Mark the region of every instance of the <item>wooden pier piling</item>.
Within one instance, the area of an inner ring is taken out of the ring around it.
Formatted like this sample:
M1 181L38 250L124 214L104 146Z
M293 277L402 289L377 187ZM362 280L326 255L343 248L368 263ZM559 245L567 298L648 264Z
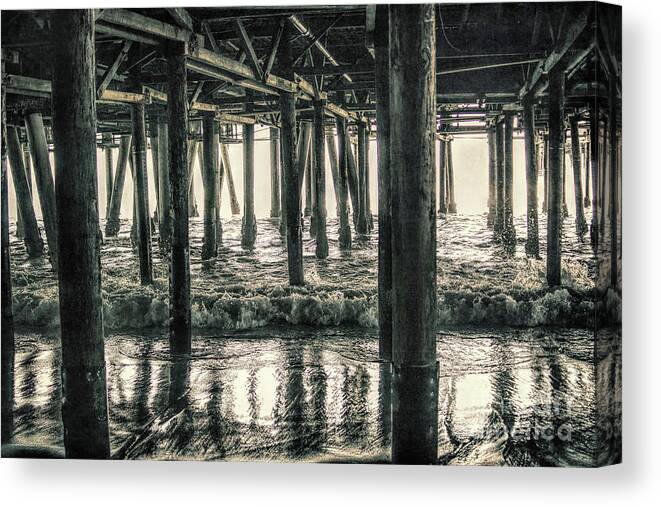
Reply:
M513 115L507 112L504 119L504 183L503 230L502 235L503 245L506 251L510 255L514 253L516 244L516 233L513 216L513 175L514 171L513 166Z
M358 149L358 177L359 201L358 220L356 226L356 233L366 235L369 231L369 226L367 214L367 195L368 191L367 184L367 127L365 121L359 121L357 127Z
M590 235L593 248L597 246L598 242L599 224L598 226L599 210L598 202L599 190L599 145L600 144L598 111L594 102L590 102L589 109L590 161L590 167L592 175L592 215L590 229Z
M350 148L346 122L343 118L338 117L336 120L336 125L338 144L338 167L340 200L338 206L340 210L339 225L339 247L343 250L349 250L352 246L352 238L349 220L348 199L349 190L348 161Z
M439 199L438 214L443 217L448 213L447 198L447 150L446 152L447 144L445 138L441 138L439 141Z
M581 154L579 132L578 121L579 119L577 115L571 115L570 121L571 153L574 185L575 207L575 223L577 236L581 242L588 229L584 213L583 198L581 175L582 170L581 163Z
M63 395L62 416L66 457L101 459L110 457L100 267L100 241L96 189L96 138L94 26L95 14L94 10L56 10L51 13L54 50L52 92L53 116L53 136L55 151L55 177L58 236L58 271L62 361L62 385Z
M438 372L436 358L436 235L434 146L436 101L435 54L435 5L390 5L390 49L391 165L393 180L392 190L393 298L393 368L392 463L435 463L437 458Z
M242 236L241 243L243 248L249 249L253 249L255 244L257 229L255 214L254 150L254 124L245 124L243 127L243 158L244 180L244 205L242 227ZM246 105L246 112L251 113L253 109L251 102ZM248 100L252 99L253 94L246 90L246 97Z
M114 176L114 167L112 145L113 140L112 138L112 134L103 134L102 138L104 145L105 175L106 200L105 215L106 219L109 215L111 205Z
M206 115L203 119L203 137L202 146L203 150L202 165L203 186L204 198L203 225L202 260L207 260L217 256L218 243L217 240L217 224L216 209L219 204L217 200L219 193L217 186L219 182L218 173L219 158L218 129L217 123L213 115Z
M496 166L495 168L496 163L495 159L496 155L495 127L491 126L487 130L488 154L488 206L487 225L489 228L493 228L496 211Z
M171 186L169 173L170 169L169 154L169 126L166 118L162 116L158 118L157 128L158 130L158 170L159 174L158 178L159 184L158 188L159 192L159 251L162 256L167 256L170 250L170 241L172 216L171 211Z
M106 218L105 235L109 237L116 236L120 229L120 214L127 167L131 153L132 135L121 135L119 153L114 177L113 188L111 195L111 202L109 214Z
M457 214L457 208L455 194L455 184L452 148L452 138L450 137L447 141L446 146L447 168L446 172L448 181L447 190L447 203L448 213L453 214Z
M23 151L19 139L17 127L7 127L7 148L16 197L16 205L20 212L23 229L23 238L28 256L32 258L41 256L44 252L44 245L40 234L32 200L30 189L28 183L24 164Z
M280 208L280 153L280 130L276 127L270 127L270 145L271 179L271 201L270 218L279 218L281 213Z
M328 257L328 245L326 221L327 217L326 206L326 195L325 132L325 120L324 103L320 101L314 103L314 140L313 144L314 152L314 170L312 171L314 175L314 192L315 196L314 203L313 215L315 223L315 233L316 243L315 254L317 258L324 259Z
M527 224L527 235L525 251L528 257L539 258L539 235L538 212L538 197L537 193L538 183L537 154L536 150L537 146L535 136L535 118L534 103L531 97L525 97L523 101L523 116L526 170Z
M171 208L170 267L170 314L169 329L170 351L175 354L191 354L191 310L190 287L188 195L187 175L188 171L187 146L188 138L188 110L186 60L184 44L174 43L168 47L167 63L168 85L167 126L169 169L169 184Z
M563 179L564 151L564 99L565 77L563 70L554 69L549 75L549 88L548 151L549 167L548 201L547 236L547 282L549 286L559 286L561 282L561 249L562 227L562 196L564 183Z
M503 122L499 121L495 124L496 154L496 211L494 221L494 226L493 230L495 239L501 242L504 229L505 195L505 163L504 134L504 126Z
M143 104L136 104L131 107L132 133L133 173L135 202L134 206L137 223L138 251L141 283L144 285L151 284L153 280L152 253L151 244L151 228L148 203L148 185L146 151L145 109Z

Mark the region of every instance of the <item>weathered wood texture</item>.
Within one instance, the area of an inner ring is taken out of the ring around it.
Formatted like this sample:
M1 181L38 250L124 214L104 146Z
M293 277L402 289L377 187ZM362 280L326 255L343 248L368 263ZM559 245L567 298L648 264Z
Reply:
M127 168L130 161L132 139L131 135L123 135L121 138L118 158L114 178L109 215L106 217L105 236L116 236L120 229L120 215Z
M582 169L581 164L581 154L579 133L578 120L577 115L571 115L570 120L571 154L573 174L575 205L575 224L577 236L581 242L588 229L583 206L583 196L581 176Z
M492 126L487 129L488 155L488 206L487 225L489 228L493 228L496 211L496 150L495 128Z
M138 251L141 283L144 285L152 283L153 277L151 240L151 228L148 204L148 186L146 152L145 111L144 105L136 104L131 107L133 145L132 149L133 157L133 170L135 190L135 202L134 207L137 221Z
M549 286L559 286L561 282L561 248L562 226L562 189L564 185L563 175L564 155L564 99L565 77L563 71L553 71L549 77L549 111L548 128L549 170L548 193L547 244L547 281Z
M96 188L96 144L94 10L58 10L51 13L54 47L53 70L53 136L55 151L55 177L58 235L58 270L62 360L62 372L64 441L66 458L106 458L110 457L101 287L100 240Z
M16 197L16 204L20 214L23 230L23 238L28 256L32 258L41 256L44 252L44 246L43 241L40 235L32 200L30 189L28 184L24 162L23 153L19 139L17 127L7 127L7 146L10 164Z
M255 244L257 229L255 213L255 176L254 169L255 155L254 151L255 135L255 127L251 124L245 124L243 127L243 160L244 192L244 202L241 243L244 248L249 249L253 249ZM253 109L252 104L246 104L246 112L251 113ZM246 91L246 97L250 99L254 96L250 91Z
M378 197L378 282L379 356L382 361L392 361L392 226L391 203L392 198L390 160L390 73L389 50L388 5L378 5L376 9L375 54L376 108L377 134L377 175Z
M171 232L172 215L171 208L171 183L169 174L170 170L169 153L169 126L166 117L159 117L157 126L158 130L158 152L159 210L159 251L162 256L166 256L170 250L171 240L170 236Z
M326 198L325 129L324 122L325 118L324 105L320 101L314 104L314 140L313 144L314 150L314 191L315 195L313 215L315 220L315 229L316 244L315 253L317 258L324 259L328 257L328 243L326 221L327 221Z
M348 200L349 189L348 184L348 153L350 149L345 118L336 118L337 134L338 167L339 193L340 200L338 206L340 211L339 222L339 248L345 250L351 249L352 241L349 219Z
M291 92L281 92L280 97L281 128L282 173L284 182L286 204L283 210L286 214L286 224L287 246L289 281L290 285L304 285L302 238L300 222L301 211L299 162L295 148L297 143L296 126L295 97ZM293 80L291 40L291 23L286 22L281 42L279 46L277 60L282 76Z
M514 172L513 163L513 114L506 114L504 121L504 168L505 172L504 179L504 185L503 230L502 235L504 250L509 254L513 254L515 249L516 241L516 231L514 226L513 211L513 176Z
M598 110L593 100L589 106L590 150L590 165L592 176L592 216L590 228L590 235L593 248L598 244L598 236L599 228L598 224L599 210L598 195L599 197L599 142L599 127Z
M186 59L183 44L173 43L168 48L167 62L168 80L168 105L167 109L168 133L169 180L171 206L170 298L170 316L169 327L170 351L176 354L191 354L191 309L190 286L189 251L188 188L187 183L188 162L187 155L188 129L188 113Z
M391 5L389 21L391 78L390 99L391 114L390 165L392 173L393 339L393 398L392 463L435 463L437 458L437 431L438 374L436 360L436 224L435 201L435 66L435 5Z
M276 218L280 217L280 134L280 130L276 127L270 127L270 161L271 187L271 201L270 218Z
M203 229L202 260L207 260L217 256L217 230L216 213L218 190L218 163L219 159L218 152L218 127L217 123L212 115L206 115L203 120L203 137L202 146L204 151L202 168L204 200L203 221Z
M539 257L539 236L538 213L538 197L537 192L538 184L537 155L536 151L534 103L529 97L523 100L524 139L525 147L526 175L527 217L527 236L525 249L527 256L535 258Z
M356 226L356 233L366 235L369 231L369 226L367 214L367 195L368 191L367 184L367 125L363 122L359 122L357 127L358 149L358 188L359 192L358 201L359 206L358 215L358 220Z
M494 229L493 227L494 236L499 242L502 238L502 234L504 229L504 210L505 188L504 133L503 122L497 122L495 126L496 152L496 211L494 219Z

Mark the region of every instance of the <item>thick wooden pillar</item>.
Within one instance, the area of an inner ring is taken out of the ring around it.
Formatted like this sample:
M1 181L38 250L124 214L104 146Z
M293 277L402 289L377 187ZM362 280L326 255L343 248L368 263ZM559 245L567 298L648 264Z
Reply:
M167 255L170 249L170 240L172 216L171 213L171 183L169 175L169 125L166 117L158 117L158 148L159 194L159 250L162 255Z
M187 153L188 161L187 183L188 187L188 211L189 217L198 217L199 213L197 207L194 185L194 176L195 162L198 157L198 147L200 142L197 138L189 140ZM201 132L201 121L195 121L191 126L191 134L198 136Z
M167 118L169 170L169 183L171 200L170 291L170 351L176 354L189 354L191 350L191 311L190 290L188 208L187 166L188 112L186 58L183 44L171 44L168 50L167 60L168 90Z
M543 136L543 194L542 213L547 213L548 209L548 195L549 171L548 173L549 165L549 149L548 130Z
M244 194L244 210L242 226L242 246L247 249L253 249L255 243L257 230L254 201L255 197L254 178L254 125L246 123L243 127L243 138ZM246 104L246 112L252 112L252 104ZM252 97L252 93L246 91L246 97Z
M271 172L271 204L270 217L275 218L280 217L280 177L279 173L280 159L280 130L276 127L270 127L270 150Z
M581 177L582 168L581 165L581 153L578 123L578 116L573 114L570 118L571 149L573 172L575 204L575 223L577 236L581 241L588 229L585 217L583 203L583 195Z
M590 159L590 167L592 175L592 216L590 228L590 234L593 247L598 244L598 236L599 228L598 223L600 204L598 201L599 191L599 137L599 124L598 111L594 101L590 101L589 107L590 151L589 155Z
M18 129L15 127L7 127L7 145L10 164L16 197L16 204L20 214L23 228L23 238L28 256L32 258L41 256L44 252L44 245L40 235L32 201L31 194L27 179L24 163L23 152L18 135Z
M495 126L496 152L496 211L494 219L494 236L498 241L502 240L502 236L504 229L504 211L505 189L505 165L504 134L504 126L502 122L497 122Z
M375 75L377 139L378 219L378 290L379 354L380 360L387 363L387 370L390 374L390 362L392 358L392 275L392 198L390 156L390 75L388 5L376 5L375 50ZM390 416L390 408L388 404L387 411ZM387 427L388 435L391 427Z
M305 204L303 212L304 217L312 217L313 201L313 163L311 163L312 151L313 153L312 141L310 144L310 148L306 157L306 161L304 173Z
M496 161L495 128L491 126L487 128L488 156L488 206L487 225L489 228L493 228L496 211Z
M130 134L121 136L119 152L115 173L113 190L111 196L111 202L109 215L106 218L105 232L106 236L116 236L120 228L120 214L127 167L129 160L131 150L132 138Z
M503 210L504 214L503 231L503 245L508 253L513 254L515 249L516 241L516 233L513 218L513 114L507 113L504 120L504 167L505 171L504 182L504 206Z
M365 121L359 121L357 126L358 150L359 208L358 213L358 220L356 226L356 233L366 235L369 231L369 226L367 214L367 141L367 126Z
M354 227L357 226L361 205L358 171L356 160L350 134L349 134L348 126L345 127L346 133L346 152L347 164L346 169L348 186L350 198L351 198L352 220Z
M206 260L217 256L217 224L216 213L218 192L218 165L219 157L218 150L219 146L218 141L218 125L213 115L205 115L203 121L203 137L202 146L203 150L202 165L203 186L204 196L203 227L202 260Z
M1 154L0 208L1 266L0 276L1 288L1 334L0 339L1 403L0 407L1 419L0 423L1 431L0 443L4 444L10 442L14 428L14 377L15 353L14 330L12 298L9 226L8 183L7 166L7 141L6 118L6 91L3 85L1 95L1 121L0 132ZM3 59L2 64L2 75L5 71L5 63Z
M350 148L346 122L343 118L338 117L336 120L338 144L338 165L339 185L340 201L338 205L340 209L339 226L340 224L339 237L339 245L340 249L345 250L351 249L352 241L349 218L348 201L349 188L348 179L348 161Z
M313 216L315 221L316 243L315 253L317 258L324 259L328 257L328 244L326 224L327 215L326 208L326 186L325 153L325 124L324 102L319 101L314 103L314 140L313 144L314 150L314 192L315 194Z
M64 441L66 458L110 458L100 267L100 240L96 190L96 143L94 10L58 10L51 13L54 50L52 87L53 133L55 152L55 178L58 233L59 293L62 357L62 372Z
M439 181L438 185L439 191L439 200L438 211L439 215L443 217L448 213L447 198L447 163L446 140L442 137L439 141L439 170L438 175Z
M523 112L525 152L526 167L527 225L527 229L526 252L527 256L535 258L539 257L539 236L538 213L538 197L537 192L538 184L537 159L535 133L535 124L534 103L531 96L523 99Z
M105 177L106 199L105 218L109 216L112 197L112 193L114 177L114 167L112 147L111 145L113 141L112 134L103 134L105 166Z
M286 223L287 245L289 280L290 285L304 285L304 280L301 223L301 197L299 163L305 162L297 159L296 147L297 143L296 126L295 98L293 94L288 92L282 92L280 96L281 125L282 172L284 181L286 205L284 211L286 215ZM281 76L287 79L294 79L291 43L291 24L286 21L278 51L278 59Z
M35 179L41 207L45 232L52 265L56 268L57 262L57 227L55 203L55 195L53 177L49 156L45 130L41 113L32 113L25 118L27 136L34 167Z
M436 103L435 98L435 5L390 5L390 47L391 165L393 181L392 217L393 273L393 400L392 463L434 463L437 458L437 434L438 372L436 358L436 243L435 184L435 152L434 148Z
M446 148L447 166L447 170L448 186L447 191L448 201L447 205L448 209L448 213L455 214L457 213L457 208L455 196L455 181L454 174L452 150L452 138L450 137L447 141Z
M330 165L333 187L336 205L336 216L340 217L340 198L339 165L335 136L332 128L328 128L326 131L326 143Z
M143 285L152 283L153 279L151 239L151 229L148 202L148 186L146 152L145 109L143 104L136 104L131 107L133 145L132 149L133 155L133 170L135 190L135 210L137 222L138 250L140 269L140 278Z
M547 237L547 281L549 286L559 286L561 282L561 248L562 226L562 190L564 185L563 176L564 154L564 100L565 78L563 70L553 70L549 75L549 116L548 125L549 171Z
M590 191L591 177L590 158L589 154L590 150L590 145L589 140L581 145L582 162L584 174L584 180L585 188L583 204L584 208L590 208L591 204Z
M156 122L150 122L150 148L152 163L152 171L154 183L154 191L156 199L156 205L154 213L154 221L160 224L160 203L159 160L159 147L158 126Z

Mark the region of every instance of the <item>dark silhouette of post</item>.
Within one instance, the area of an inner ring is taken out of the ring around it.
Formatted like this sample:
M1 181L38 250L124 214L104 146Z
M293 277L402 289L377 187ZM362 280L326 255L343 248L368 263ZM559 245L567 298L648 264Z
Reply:
M495 126L496 152L496 211L494 219L494 238L500 241L504 230L504 211L505 189L505 170L504 131L502 122L497 122Z
M447 145L444 136L439 141L439 201L438 212L440 216L444 216L448 213L447 198L447 153L446 149Z
M367 126L366 121L359 121L357 127L358 149L358 157L359 201L358 220L356 226L356 233L366 235L369 231L369 226L367 214L367 194L368 190L367 185Z
M151 240L151 228L148 204L148 186L146 152L145 109L144 104L134 104L131 109L133 145L133 171L135 190L134 194L136 201L134 206L137 222L138 249L141 283L144 285L152 283L153 279Z
M162 256L166 256L170 252L172 215L171 208L171 183L169 173L170 162L169 161L169 125L166 117L158 117L158 143L159 201L159 250Z
M538 197L537 193L538 181L536 144L535 135L535 124L534 103L532 97L525 97L523 101L523 115L526 169L527 223L527 229L526 252L527 256L536 258L539 257L539 236L538 213Z
M314 130L313 141L314 155L313 159L314 163L314 195L315 193L313 216L314 214L316 233L316 244L315 253L317 258L324 259L328 257L328 244L326 222L327 217L326 204L325 138L325 120L324 103L317 100L314 104Z
M105 166L105 176L106 200L105 217L109 217L110 210L114 176L114 167L112 146L112 134L103 134Z
M53 177L49 156L45 130L41 113L32 113L27 116L25 120L27 136L34 167L35 178L46 236L51 262L54 268L57 264L57 229L55 203L55 195Z
M243 124L243 154L244 184L244 212L242 226L242 247L249 249L254 248L257 230L254 201L255 197L254 180L254 124ZM250 113L254 110L251 102L246 104L246 112ZM246 97L249 101L253 96L251 91L247 90Z
M119 152L114 179L114 185L111 196L111 202L109 214L106 218L105 232L106 236L116 236L120 228L120 214L124 187L127 167L129 161L132 139L130 134L121 136Z
M581 165L581 154L578 123L579 119L577 115L571 115L570 120L571 150L574 185L575 207L575 223L577 236L581 242L588 229L585 217L583 203L583 195L581 177L582 168Z
M154 221L160 224L160 199L159 164L159 146L158 125L156 121L152 121L150 124L150 148L152 163L152 169L154 184L154 191L156 199L156 207L154 213Z
M271 203L270 218L276 218L280 217L280 177L279 173L280 159L280 133L278 127L270 127L270 150L271 172Z
M202 260L207 260L217 256L217 227L216 214L218 190L218 163L219 159L218 130L218 125L213 115L210 114L203 117L203 139L202 143L203 153L203 162L202 166L204 201L203 226Z
M435 47L435 5L390 5L390 51L391 73L390 79L392 196L393 292L393 366L392 463L434 463L437 458L437 429L438 375L436 357L436 248L435 179L435 152L434 148L436 104Z
M66 458L110 458L100 267L100 240L96 190L96 173L95 48L94 37L95 15L93 10L56 10L51 13L54 50L52 85L53 131L56 170L55 177L58 235L58 271L62 359L63 419Z
M24 163L23 152L18 135L18 131L16 127L7 127L7 146L10 164L16 197L16 206L19 211L23 228L23 238L28 257L32 258L41 256L44 252L44 246L43 241L40 235L33 205L32 198L28 182Z
M559 286L561 282L561 248L562 226L562 196L564 183L563 178L564 152L564 98L565 78L564 71L555 69L549 75L549 115L548 124L549 172L548 195L547 242L547 281L549 286Z
M177 354L191 354L191 312L190 289L188 193L187 177L188 169L187 149L188 135L188 112L186 58L184 45L179 43L171 43L167 49L168 100L167 109L167 117L170 202L171 223L170 252L170 307L169 336L171 352Z
M377 152L378 208L378 287L379 357L381 361L388 362L388 372L392 358L392 219L391 211L392 201L390 158L390 75L388 5L376 5L376 23L374 44L375 48L375 88L376 92Z
M549 149L548 130L543 136L543 178L544 176L543 185L543 192L542 213L548 213L548 198L549 176Z
M493 228L496 211L496 179L495 175L496 169L496 151L495 128L491 126L487 128L488 154L488 206L487 225L489 228Z
M595 103L591 100L589 107L590 150L590 167L592 175L592 216L590 228L590 234L593 247L596 247L598 243L598 236L599 228L598 224L599 212L599 204L598 200L599 192L599 180L599 126L598 111Z
M349 190L348 181L348 176L349 166L348 161L350 148L345 118L337 117L336 124L338 143L338 163L339 187L340 201L338 205L340 209L340 215L339 220L340 224L339 235L339 245L340 249L345 250L351 249L352 243L351 231L349 222L348 199Z
M357 226L361 207L361 202L357 164L350 133L345 119L346 131L346 152L347 164L346 168L348 188L352 206L352 221L355 228Z
M448 200L447 205L448 209L448 213L455 214L457 213L457 208L455 196L455 183L452 150L452 138L449 137L446 144L447 172L448 185L447 192Z
M584 196L583 204L584 208L590 208L591 204L590 191L591 177L590 158L589 154L590 150L590 145L589 141L581 144L581 151L583 168L585 177L584 178L585 189Z
M504 167L505 171L504 180L504 206L503 210L504 214L503 223L503 245L507 253L514 254L516 243L516 233L513 218L513 115L506 112L504 122Z
M619 231L620 209L620 203L619 182L620 178L619 169L619 153L618 130L617 126L618 108L617 86L615 73L612 69L608 82L609 90L609 95L608 112L610 120L609 127L609 137L610 141L609 150L609 179L610 230L610 286L615 289L620 289L619 265L620 257Z
M297 159L296 147L297 143L296 126L295 98L292 93L283 91L280 95L281 125L282 174L284 182L286 205L283 210L286 215L286 227L289 281L290 285L304 285L301 221L301 196L299 164L304 162ZM294 78L291 43L291 24L287 21L284 26L282 38L279 46L277 59L282 77L293 80Z
M326 129L326 143L330 165L333 187L336 205L336 216L340 217L340 207L339 203L341 202L339 184L340 186L339 177L339 166L338 155L336 145L336 139L332 127Z

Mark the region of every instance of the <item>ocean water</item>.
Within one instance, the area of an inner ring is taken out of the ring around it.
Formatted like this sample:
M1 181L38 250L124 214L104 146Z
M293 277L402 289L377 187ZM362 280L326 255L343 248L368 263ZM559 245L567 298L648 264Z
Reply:
M201 262L201 219L191 219L191 269L194 333L191 358L171 357L167 342L167 267L154 245L155 285L146 288L139 285L137 261L129 239L130 223L124 222L119 237L107 239L101 247L109 413L113 458L129 459L260 460L346 462L390 462L390 371L378 361L377 316L377 233L355 239L350 253L337 249L337 221L329 221L330 257L324 261L314 258L314 241L304 231L305 288L287 287L286 253L275 220L259 219L256 248L245 252L241 247L239 218L223 222L223 245L217 259ZM515 256L508 256L493 240L484 215L455 215L438 223L438 259L439 463L461 465L592 466L620 460L621 366L618 296L610 292L603 302L595 302L594 281L596 266L590 245L576 240L571 219L565 221L561 290L546 288L544 261L524 257L525 222L516 218L518 241ZM14 391L14 444L47 449L54 455L62 453L57 282L46 259L27 260L21 243L12 236L14 308L17 327Z

